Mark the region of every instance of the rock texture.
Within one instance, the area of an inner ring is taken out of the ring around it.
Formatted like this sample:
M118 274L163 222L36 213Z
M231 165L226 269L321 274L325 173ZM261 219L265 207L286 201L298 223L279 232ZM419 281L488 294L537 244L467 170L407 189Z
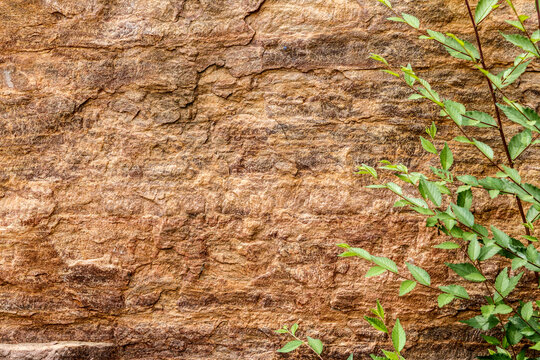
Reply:
M452 278L431 246L444 239L424 226L419 216L391 208L395 199L377 191L363 189L368 180L352 174L355 165L386 159L401 162L416 170L425 170L436 160L423 154L417 138L438 114L430 105L405 101L410 93L396 80L380 73L368 53L378 51L398 66L410 62L445 95L473 103L476 110L491 110L482 78L463 62L450 60L439 46L420 41L402 25L384 21L390 14L373 0L8 0L0 3L0 306L0 354L10 359L176 359L309 359L311 355L279 355L274 352L285 340L271 330L298 320L304 333L324 340L326 359L345 359L352 350L359 359L389 343L370 329L361 318L379 297L392 317L399 316L408 333L407 359L471 359L480 349L478 335L455 322L470 315L465 303L439 311L433 294L422 289L396 300L398 284L391 277L364 280L367 263L337 257L336 243L347 242L390 257L399 263L411 259L430 271L436 284ZM457 0L406 1L396 6L421 18L430 28L458 33L472 40L462 2ZM482 199L476 209L478 218L498 218L506 230L519 229L512 201ZM501 68L518 52L500 40L493 24L483 27L489 63ZM537 106L540 90L537 74L530 72L511 91L526 104ZM485 174L492 170L466 153L467 146L452 143L459 171L465 169ZM527 152L528 162L520 165L524 175L538 179L540 154L534 148ZM450 124L439 122L443 138L456 135ZM496 134L482 133L477 136L496 146ZM494 21L498 27L510 15L502 10ZM532 2L520 1L522 8L532 12Z

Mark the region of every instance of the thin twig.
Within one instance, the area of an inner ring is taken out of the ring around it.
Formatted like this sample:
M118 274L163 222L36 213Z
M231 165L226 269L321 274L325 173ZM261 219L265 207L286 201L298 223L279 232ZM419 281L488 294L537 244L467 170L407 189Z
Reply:
M507 157L510 168L514 168L514 163L509 150L504 131L500 113L499 109L497 105L497 101L494 89L491 81L488 78L487 81L488 87L490 92L496 115L498 124L498 128L502 144L503 144L504 150ZM484 70L488 71L485 61L485 58L483 52L482 45L479 34L477 25L476 25L472 11L468 0L464 0L468 10L468 11L474 30L480 56L480 61ZM515 197L519 212L522 219L522 223L525 224L527 223L526 217L521 199L516 195ZM528 227L524 226L527 235L530 236L531 235L530 231Z

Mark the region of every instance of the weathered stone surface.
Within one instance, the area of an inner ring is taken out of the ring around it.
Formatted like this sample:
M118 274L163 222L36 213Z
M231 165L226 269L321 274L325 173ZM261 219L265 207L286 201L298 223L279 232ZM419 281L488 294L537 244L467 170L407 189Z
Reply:
M0 355L2 359L11 360L71 360L118 359L117 352L114 345L109 343L68 342L56 342L54 343L33 343L11 344L0 344Z
M0 342L14 344L0 348L19 359L29 347L49 359L62 359L57 345L38 345L51 342L112 343L114 348L75 346L68 349L90 349L75 358L101 359L267 359L298 358L274 353L284 339L271 332L282 324L298 321L309 336L318 336L326 343L326 359L345 359L352 350L360 360L389 342L371 330L361 318L379 297L392 317L399 316L410 336L405 355L411 359L471 359L480 349L478 335L455 322L471 315L466 303L439 310L434 295L422 289L396 300L398 283L390 277L364 280L367 264L337 257L336 243L347 242L393 258L398 264L412 260L429 270L435 284L459 280L442 265L442 256L431 248L444 238L424 227L419 216L391 207L395 199L377 191L362 188L369 180L352 175L355 165L386 159L400 161L418 172L436 164L436 159L424 155L417 138L438 114L430 105L406 101L409 92L398 80L382 75L368 53L381 53L398 66L410 62L444 94L471 103L475 109L491 111L483 79L466 64L448 58L440 47L421 41L402 25L384 21L390 15L374 1L336 0L13 0L0 2L0 243ZM397 9L418 15L428 27L472 37L462 2L455 0L403 1ZM512 232L520 227L512 201L482 197L474 210L478 220L498 219L502 228ZM503 10L482 30L490 65L505 66L517 52L500 40L495 30L509 15ZM532 71L508 91L530 106L538 106L538 74ZM452 143L458 173L466 169L482 175L492 172L484 161L467 155L467 145ZM530 162L519 164L525 177L539 179L539 152L532 148L525 153ZM494 146L501 156L496 134L481 131L474 135ZM438 120L442 138L451 138L458 133L446 122ZM531 13L532 2L519 1L521 7Z

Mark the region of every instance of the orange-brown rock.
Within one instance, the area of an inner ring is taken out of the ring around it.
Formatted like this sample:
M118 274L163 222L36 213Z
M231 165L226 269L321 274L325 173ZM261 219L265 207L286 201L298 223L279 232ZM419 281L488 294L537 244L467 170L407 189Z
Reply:
M483 78L468 65L449 58L442 48L419 39L403 25L385 21L390 14L374 0L0 0L0 318L0 352L5 358L166 360L311 358L308 352L286 356L275 352L286 339L271 332L283 324L299 321L302 333L323 339L326 359L345 359L351 351L360 360L389 343L361 319L379 297L392 319L399 316L408 334L407 359L469 360L482 349L479 334L456 322L472 314L470 304L455 304L440 311L434 294L422 289L398 300L396 278L363 279L369 264L339 257L336 243L346 242L394 259L400 266L409 259L429 270L436 285L458 280L442 264L446 257L431 247L445 238L424 227L421 216L391 207L395 199L384 192L362 188L369 180L352 174L356 164L374 164L385 158L424 172L437 161L423 152L417 138L434 119L442 132L438 145L458 134L430 105L406 100L410 92L396 79L379 72L377 63L368 59L370 51L383 54L396 66L410 63L444 95L466 102L471 109L492 111ZM428 28L456 33L473 40L463 4L457 0L395 1L397 9L417 15ZM510 63L518 51L502 41L497 31L511 15L504 8L481 28L489 64L499 68ZM481 196L474 210L480 220L496 219L508 231L520 230L512 199L490 200ZM456 170L487 174L492 171L463 144L451 143L456 159ZM524 103L537 106L540 89L536 72L530 72L509 91ZM530 149L520 167L528 179L538 179L538 150ZM501 151L496 134L484 131L476 135ZM532 14L532 2L519 1L521 8Z

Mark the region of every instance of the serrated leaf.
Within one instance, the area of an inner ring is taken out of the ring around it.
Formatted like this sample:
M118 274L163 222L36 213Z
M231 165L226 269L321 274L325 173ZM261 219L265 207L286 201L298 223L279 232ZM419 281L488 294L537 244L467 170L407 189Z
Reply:
M461 248L460 247L460 245L454 242L449 241L433 246L436 248L448 250Z
M491 230L494 236L495 242L500 246L504 248L508 247L510 243L510 237L505 233L494 226L491 226Z
M476 8L475 13L475 23L478 24L488 16L489 14L497 4L499 0L480 0Z
M307 335L308 343L309 347L312 349L319 355L322 353L323 349L323 342L322 344L321 340L312 338L308 336Z
M440 290L446 293L451 294L457 297L465 299L469 299L470 298L465 288L459 285L449 285L447 286L439 286Z
M402 16L405 22L412 27L417 29L420 27L420 23L419 19L412 15L404 13L402 13Z
M465 117L463 120L463 126L489 127L498 127L497 123L494 118L490 115L484 112L476 111L469 111L465 113Z
M296 323L295 323L291 326L291 330L290 330L293 335L295 335L296 332L298 328L298 324Z
M532 134L530 130L527 129L522 132L514 136L510 141L508 145L508 149L513 160L514 160L531 144L532 140Z
M453 155L450 149L447 144L446 142L445 145L440 154L440 159L441 165L444 170L448 170L452 166L454 159L453 160Z
M297 340L293 340L284 345L281 349L277 350L277 352L283 353L287 353L293 351L303 344L302 341Z
M454 295L443 293L438 296L438 304L439 308L441 308L450 303L455 299Z
M500 343L500 341L496 338L491 336L483 335L482 336L485 341L492 345L499 345Z
M383 321L385 316L384 310L378 299L376 301L376 306L377 314Z
M473 261L477 260L480 255L481 251L481 247L477 239L475 238L469 242L468 250L468 254L472 261L473 259Z
M413 290L416 286L416 282L411 280L406 280L401 283L399 292L399 296L402 296L408 293Z
M387 20L396 22L400 22L405 23L405 20L400 17L391 17L387 18Z
M373 327L377 330L383 332L388 333L388 330L386 326L380 319L367 317L368 316L364 316L364 319Z
M422 137L420 137L421 141L421 144L425 151L435 154L437 154L437 151L434 145L428 140Z
M462 191L458 193L457 201L457 205L463 208L468 209L472 206L473 196L472 192L469 187L469 189Z
M388 0L378 0L378 1L386 6L391 9L392 9L392 5L390 1Z
M444 109L448 115L456 124L461 126L463 123L463 119L462 115L466 113L466 109L464 105L460 103L451 100L448 100L444 101Z
M524 61L520 63L518 62L515 66L508 69L504 71L497 75L497 76L501 78L503 88L504 87L508 86L516 81L526 70L531 61ZM518 59L524 59L519 57Z
M507 34L501 33L501 34L507 41L524 50L532 54L537 57L540 57L538 50L534 44L526 37L522 35L516 34Z
M365 275L366 279L367 278L378 276L386 272L388 270L380 266L374 266L370 268Z
M433 183L426 180L422 178L420 181L419 186L419 190L422 194L423 195L431 200L437 207L441 205L442 200L442 196L440 191L438 187Z
M521 310L521 314L523 318L525 321L529 321L533 315L533 303L531 302L529 302L522 306Z
M476 329L484 330L488 330L491 329L496 326L499 322L499 320L494 316L490 316L487 318L484 317L480 315L468 320L463 320L459 321L470 326Z
M473 139L473 144L487 157L491 160L493 160L494 155L493 150L491 147L486 144L475 139Z
M498 104L497 105L504 113L507 118L512 121L524 127L529 130L538 132L538 123L540 120L540 118L533 109L521 106L515 103L510 103L514 106L509 106Z
M406 334L403 328L402 327L399 319L397 319L392 332L392 340L395 350L399 353L404 348L406 341Z
M473 228L474 224L474 217L472 213L467 209L459 206L455 204L451 204L452 209L458 221L462 223L464 225L470 228Z
M423 269L410 263L405 262L407 263L405 263L409 271L414 278L421 284L426 286L430 286L431 284L431 279L429 274Z
M385 257L378 257L372 256L372 260L375 264L380 266L381 267L394 273L398 273L398 269L396 263L390 259L389 259Z
M459 263L461 264L444 263L460 276L469 281L474 282L482 282L487 279L477 270L475 266L470 263Z

